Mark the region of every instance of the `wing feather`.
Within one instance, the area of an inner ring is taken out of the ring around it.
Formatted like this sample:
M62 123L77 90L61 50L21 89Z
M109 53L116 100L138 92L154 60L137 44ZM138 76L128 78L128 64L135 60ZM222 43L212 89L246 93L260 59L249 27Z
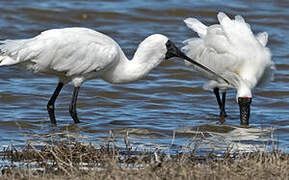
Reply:
M65 72L67 76L77 75L102 70L109 66L117 60L116 58L118 54L119 48L116 42L109 37L101 33L85 28L67 28L63 29L57 29L45 31L34 38L23 40L11 40L1 41L0 48L3 54L1 55L2 59L0 65L9 65L23 63L27 65L26 68L36 71L44 72L48 71Z
M198 33L198 34L201 38L205 36L207 33L207 26L203 24L203 23L198 20L194 18L186 18L184 21L186 25L194 31Z
M206 28L206 34L199 35L200 38L192 38L184 41L185 46L182 49L187 55L222 76L229 81L233 87L238 88L238 82L245 81L251 89L258 84L263 84L269 81L273 74L274 68L274 64L271 60L270 50L266 46L268 39L268 34L265 32L259 34L255 37L249 26L241 16L237 15L232 21L225 13L220 12L217 16L220 24L212 25ZM219 83L215 81L214 82L210 82L205 85L207 87L211 87ZM214 79L198 68L194 67L195 68L210 79ZM189 26L191 28L196 31L200 31L201 28L193 28ZM189 62L185 64L192 66ZM195 25L195 27L199 27L201 25ZM195 20L191 22L197 22Z

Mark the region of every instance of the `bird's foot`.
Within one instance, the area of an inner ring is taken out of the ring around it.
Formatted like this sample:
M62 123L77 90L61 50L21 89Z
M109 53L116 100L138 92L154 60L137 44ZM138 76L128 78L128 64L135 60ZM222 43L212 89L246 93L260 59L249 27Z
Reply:
M220 113L220 117L223 118L227 117L227 113L225 111L221 111Z
M80 123L80 120L77 118L73 118L74 122L76 123Z
M219 124L222 125L226 122L224 117L220 117Z
M72 113L71 116L73 119L75 123L80 123L80 121L76 113Z

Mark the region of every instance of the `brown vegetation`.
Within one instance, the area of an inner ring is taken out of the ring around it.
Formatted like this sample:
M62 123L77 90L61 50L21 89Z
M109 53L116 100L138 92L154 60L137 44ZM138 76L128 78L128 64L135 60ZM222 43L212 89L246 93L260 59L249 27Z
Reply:
M206 156L200 156L193 153L182 153L172 156L160 153L147 153L133 152L128 147L124 152L114 146L97 148L91 145L84 145L80 143L76 143L69 145L63 142L56 146L48 145L39 150L28 143L25 148L20 151L13 147L6 148L0 154L3 160L9 161L10 167L2 167L2 173L0 179L96 179L287 179L289 176L289 155L280 153L279 151L269 152L258 152L243 154L237 154L233 155L226 152L222 157L216 156L212 153ZM12 165L18 162L17 167Z

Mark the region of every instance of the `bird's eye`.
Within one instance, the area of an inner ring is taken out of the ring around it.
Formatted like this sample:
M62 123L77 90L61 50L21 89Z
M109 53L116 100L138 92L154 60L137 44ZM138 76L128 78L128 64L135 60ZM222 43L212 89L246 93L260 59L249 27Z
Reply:
M166 43L166 47L169 48L172 44L170 40L169 39Z

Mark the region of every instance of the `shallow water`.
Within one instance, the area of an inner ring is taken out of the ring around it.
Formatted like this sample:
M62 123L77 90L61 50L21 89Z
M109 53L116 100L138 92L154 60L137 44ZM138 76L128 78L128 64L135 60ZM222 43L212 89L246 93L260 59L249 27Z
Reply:
M261 148L269 143L272 138L278 141L281 148L288 150L289 115L289 89L288 72L289 68L288 57L289 39L288 35L289 25L289 2L284 0L266 1L217 1L211 0L203 1L175 0L163 1L149 0L142 2L138 2L130 0L114 1L59 1L53 0L41 2L29 0L27 1L0 1L0 39L18 39L32 37L47 29L76 26L87 27L100 31L110 36L120 44L127 56L131 58L138 44L150 34L159 33L165 34L180 47L183 40L190 38L194 35L183 23L184 17L195 16L207 24L216 23L217 12L222 11L230 15L241 14L250 25L255 33L265 31L269 33L269 46L278 70L275 75L275 80L264 88L256 89L251 110L251 128L239 128L239 112L238 105L235 100L236 92L232 90L227 94L227 112L226 125L219 125L218 110L217 104L213 93L202 89L202 85L205 80L192 70L184 66L183 61L177 60L165 61L145 78L135 83L124 85L115 85L107 83L100 79L96 79L85 82L81 88L78 100L78 114L81 120L80 124L75 125L68 112L68 108L71 98L73 86L69 85L65 86L56 103L56 109L57 127L51 126L46 109L46 104L57 84L57 78L24 71L16 67L0 67L0 144L3 146L11 144L22 145L27 141L33 141L39 144L53 140L73 138L83 141L93 141L101 144L106 142L111 129L119 145L123 144L123 138L128 130L130 143L140 147L157 147L178 149L188 144L195 138L199 131L203 132L202 138L204 143L200 146L205 149L210 149L213 145L223 151L229 144L240 150L249 150Z

